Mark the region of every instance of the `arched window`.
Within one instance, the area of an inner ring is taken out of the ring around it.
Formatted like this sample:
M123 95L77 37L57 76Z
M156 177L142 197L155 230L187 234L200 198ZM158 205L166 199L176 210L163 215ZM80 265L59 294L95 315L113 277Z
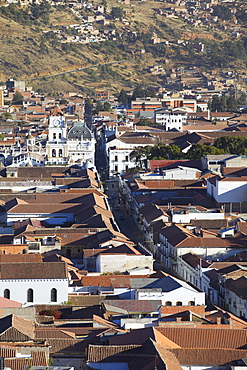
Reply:
M4 292L4 298L10 299L10 290L9 289L5 289Z
M29 288L27 291L27 302L33 302L33 289Z
M52 288L51 291L51 302L57 302L57 290L54 288Z
M63 138L62 137L62 133L59 133L59 139Z
M62 149L59 149L59 157L62 157L63 156L63 152Z
M182 306L182 302L181 301L177 301L176 304L176 306Z
M165 306L172 306L172 302L171 301L167 301L166 303L165 301Z
M189 301L188 304L190 306L195 306L195 302L193 301Z
M56 140L56 133L53 133L53 140Z
M56 157L56 150L54 148L52 151L52 157Z

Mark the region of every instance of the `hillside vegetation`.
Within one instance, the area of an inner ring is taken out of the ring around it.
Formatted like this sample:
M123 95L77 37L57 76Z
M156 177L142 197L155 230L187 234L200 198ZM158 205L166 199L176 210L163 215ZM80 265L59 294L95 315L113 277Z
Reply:
M112 19L109 26L97 25L98 29L115 29L117 37L101 42L84 44L80 43L61 43L54 31L64 29L68 33L77 35L76 30L67 26L80 22L76 14L67 5L52 7L45 1L39 5L32 5L26 8L11 4L7 7L0 7L0 38L1 42L0 57L0 81L4 82L7 78L26 79L37 89L50 91L69 90L80 90L89 91L95 88L108 88L119 91L122 87L131 88L138 84L149 85L165 84L166 78L165 74L153 75L148 72L148 67L161 64L165 72L169 72L173 66L194 65L208 69L236 65L241 69L245 69L247 57L247 39L234 41L229 41L227 36L223 31L211 33L210 28L204 27L196 28L187 24L180 18L167 18L157 13L157 9L169 5L161 2L131 2L132 6L126 6L112 1L106 2L110 9L115 8L121 9L121 15L126 19L124 24L121 19ZM210 53L196 53L190 44L182 47L175 42L180 38L187 40L204 42ZM72 71L78 68L84 68L90 66L95 66L95 68L54 77L48 77L58 73ZM169 46L164 43L153 44L151 39L154 33L163 41L169 41ZM83 16L94 14L89 9L80 11ZM120 64L102 65L102 64L120 60Z

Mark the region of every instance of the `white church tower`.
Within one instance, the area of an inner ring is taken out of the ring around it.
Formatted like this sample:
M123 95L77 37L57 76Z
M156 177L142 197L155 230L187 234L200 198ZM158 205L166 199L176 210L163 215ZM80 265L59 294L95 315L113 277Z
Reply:
M49 118L48 135L48 139L46 147L46 160L45 165L67 165L69 162L68 154L67 135L67 125L64 118L63 113L57 105L53 111Z

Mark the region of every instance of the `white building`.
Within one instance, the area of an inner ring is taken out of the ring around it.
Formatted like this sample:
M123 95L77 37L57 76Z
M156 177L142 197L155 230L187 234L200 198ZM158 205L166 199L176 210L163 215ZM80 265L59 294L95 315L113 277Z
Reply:
M159 174L154 173L140 174L140 178L143 180L197 180L199 179L201 175L201 171L200 170L196 168L192 168L179 165L177 167L173 168L165 169L167 168L160 168L159 170Z
M207 196L214 198L216 202L220 204L231 203L239 203L247 201L247 179L245 176L239 177L223 177L215 176L207 179Z
M179 223L188 224L193 220L224 220L225 218L225 214L224 209L209 210L205 210L203 211L199 210L194 206L188 206L183 209L175 211L171 211L172 215L172 223Z
M224 302L228 310L237 316L246 319L247 317L247 297L246 293L247 279L244 275L237 279L227 279L225 282L222 277L220 290L224 300Z
M183 125L186 124L187 117L187 113L185 111L179 110L171 110L173 111L164 108L160 108L155 110L155 123L159 125L163 125L166 132L174 129L180 131L184 130L183 129Z
M99 253L96 259L96 272L105 273L112 273L117 271L124 272L136 268L147 268L153 271L153 257L151 253L143 248L139 246L132 247L134 246L121 245L121 246L109 248L109 249L101 253Z
M163 306L184 306L205 305L205 293L191 286L187 283L183 281L172 276L167 276L160 279L143 279L144 282L146 282L146 286L142 286L140 289L136 289L135 294L135 299L142 300L161 300ZM135 279L133 283L140 284L139 279Z
M68 278L67 267L64 262L38 262L32 263L4 263L0 264L0 296L22 303L25 306L30 306L36 304L59 304L68 300Z
M142 133L135 137L130 138L121 136L120 137L114 136L109 138L106 144L106 154L108 161L108 166L109 176L117 173L121 173L127 171L128 169L136 167L135 161L130 159L130 153L138 147L144 147L148 145L153 145L156 143L156 139L152 136L148 134Z
M95 140L92 133L83 121L80 120L74 123L67 133L67 124L62 112L59 107L56 107L49 118L48 137L46 148L46 154L47 156L46 165L71 165L76 163L85 167L90 168L94 167L95 145Z
M86 167L90 168L94 166L95 146L96 141L95 140L92 133L83 121L77 121L68 132L67 142L68 148L68 156L70 159L70 163L78 163L78 160L81 165L87 165Z
M67 135L67 124L64 117L62 112L59 107L56 107L53 112L49 119L48 135L48 139L46 147L47 159L45 165L67 165L69 162L68 154Z

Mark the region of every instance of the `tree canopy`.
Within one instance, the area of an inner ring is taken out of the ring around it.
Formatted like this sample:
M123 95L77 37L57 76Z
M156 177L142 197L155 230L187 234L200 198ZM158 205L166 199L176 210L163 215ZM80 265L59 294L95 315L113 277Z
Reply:
M243 155L247 155L247 138L237 137L223 136L216 139L214 145L209 144L211 143L201 144L193 144L187 153L183 153L179 147L173 144L169 145L162 143L157 144L153 146L138 147L130 153L130 159L135 162L138 167L141 168L147 167L147 160L170 159L178 160L181 159L192 159L190 160L199 159L206 155L219 155L224 154Z
M13 97L12 104L17 105L23 105L23 101L24 99L23 95L19 92L17 91L14 95Z

